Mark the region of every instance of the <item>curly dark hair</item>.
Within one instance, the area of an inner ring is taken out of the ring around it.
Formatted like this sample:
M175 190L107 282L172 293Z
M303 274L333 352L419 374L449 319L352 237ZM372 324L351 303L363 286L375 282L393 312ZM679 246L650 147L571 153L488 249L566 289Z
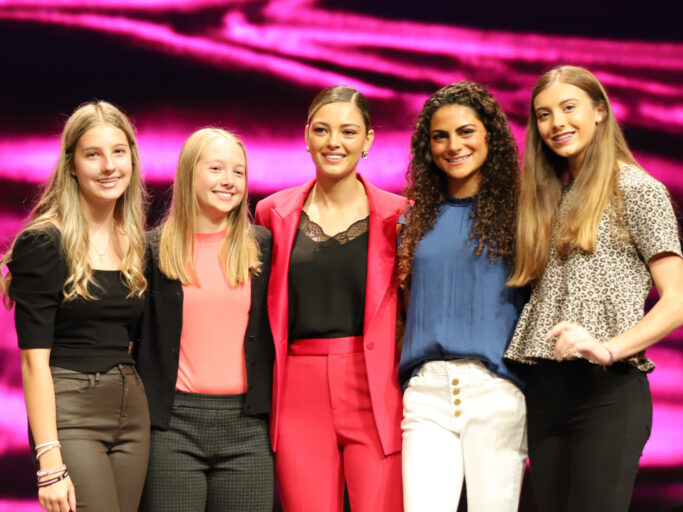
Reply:
M516 211L519 183L519 157L517 147L510 130L507 118L499 104L482 85L467 81L462 81L445 87L436 92L426 101L419 115L412 135L410 161L406 175L407 181L404 193L413 205L407 217L407 223L401 233L402 242L398 252L398 276L402 286L408 282L411 271L411 262L417 246L426 233L434 227L437 214L447 195L447 175L435 164L431 153L430 128L432 117L437 110L448 105L462 105L472 109L487 130L488 155L480 170L481 178L478 192L475 197L472 211L473 223L470 235L477 257L488 246L491 261L499 258L512 266L514 256Z

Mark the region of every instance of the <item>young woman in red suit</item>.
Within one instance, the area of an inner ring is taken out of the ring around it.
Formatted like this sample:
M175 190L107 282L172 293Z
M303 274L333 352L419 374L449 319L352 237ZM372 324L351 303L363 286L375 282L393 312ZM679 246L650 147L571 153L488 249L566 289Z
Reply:
M393 272L396 242L396 222L407 206L402 197L377 189L355 171L361 157L366 157L374 138L366 98L353 88L339 86L325 89L311 102L305 132L306 147L316 167L316 177L306 184L279 192L261 201L256 208L256 222L272 230L274 242L268 304L276 351L273 405L271 416L271 439L276 455L276 474L285 511L342 511L345 481L352 511L402 511L401 469L400 464L402 399L398 385L395 334L397 287Z

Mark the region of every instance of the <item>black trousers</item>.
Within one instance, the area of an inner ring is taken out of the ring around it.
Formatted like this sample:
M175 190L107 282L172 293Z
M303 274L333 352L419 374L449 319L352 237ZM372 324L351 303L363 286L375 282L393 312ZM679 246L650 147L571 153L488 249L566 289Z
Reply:
M274 473L272 452L270 446L267 418L246 416L242 412L244 395L207 395L176 391L168 430L152 428L149 467L140 509L144 512L271 512L273 505Z
M652 402L647 376L632 366L621 363L605 368L580 360L566 362L544 361L530 368L526 389L529 455L532 480L540 512L627 512L642 450L650 434L652 422Z

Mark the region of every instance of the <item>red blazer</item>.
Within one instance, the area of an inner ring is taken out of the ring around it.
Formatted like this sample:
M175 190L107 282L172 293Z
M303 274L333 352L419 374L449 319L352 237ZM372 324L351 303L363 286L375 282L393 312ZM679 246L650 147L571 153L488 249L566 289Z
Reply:
M374 418L385 455L401 451L402 394L399 387L397 371L399 355L396 350L395 327L398 295L397 282L393 274L397 233L396 228L397 220L406 209L407 204L405 198L379 189L358 175L366 190L369 204L369 237L364 318L364 352ZM315 181L311 180L306 184L278 192L260 201L256 207L255 222L268 228L273 234L272 268L268 296L269 317L275 344L275 360L273 384L273 402L271 412L271 439L273 450L277 450L279 415L278 403L282 393L288 346L289 319L288 294L289 263L303 205Z

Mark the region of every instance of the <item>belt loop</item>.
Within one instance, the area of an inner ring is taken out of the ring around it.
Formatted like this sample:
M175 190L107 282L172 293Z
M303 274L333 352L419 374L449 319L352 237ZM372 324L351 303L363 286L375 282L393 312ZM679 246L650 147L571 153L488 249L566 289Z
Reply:
M89 383L89 388L93 388L95 384L95 376L92 374L87 374L87 376Z
M102 373L98 372L95 375L95 384L99 383L101 374Z

